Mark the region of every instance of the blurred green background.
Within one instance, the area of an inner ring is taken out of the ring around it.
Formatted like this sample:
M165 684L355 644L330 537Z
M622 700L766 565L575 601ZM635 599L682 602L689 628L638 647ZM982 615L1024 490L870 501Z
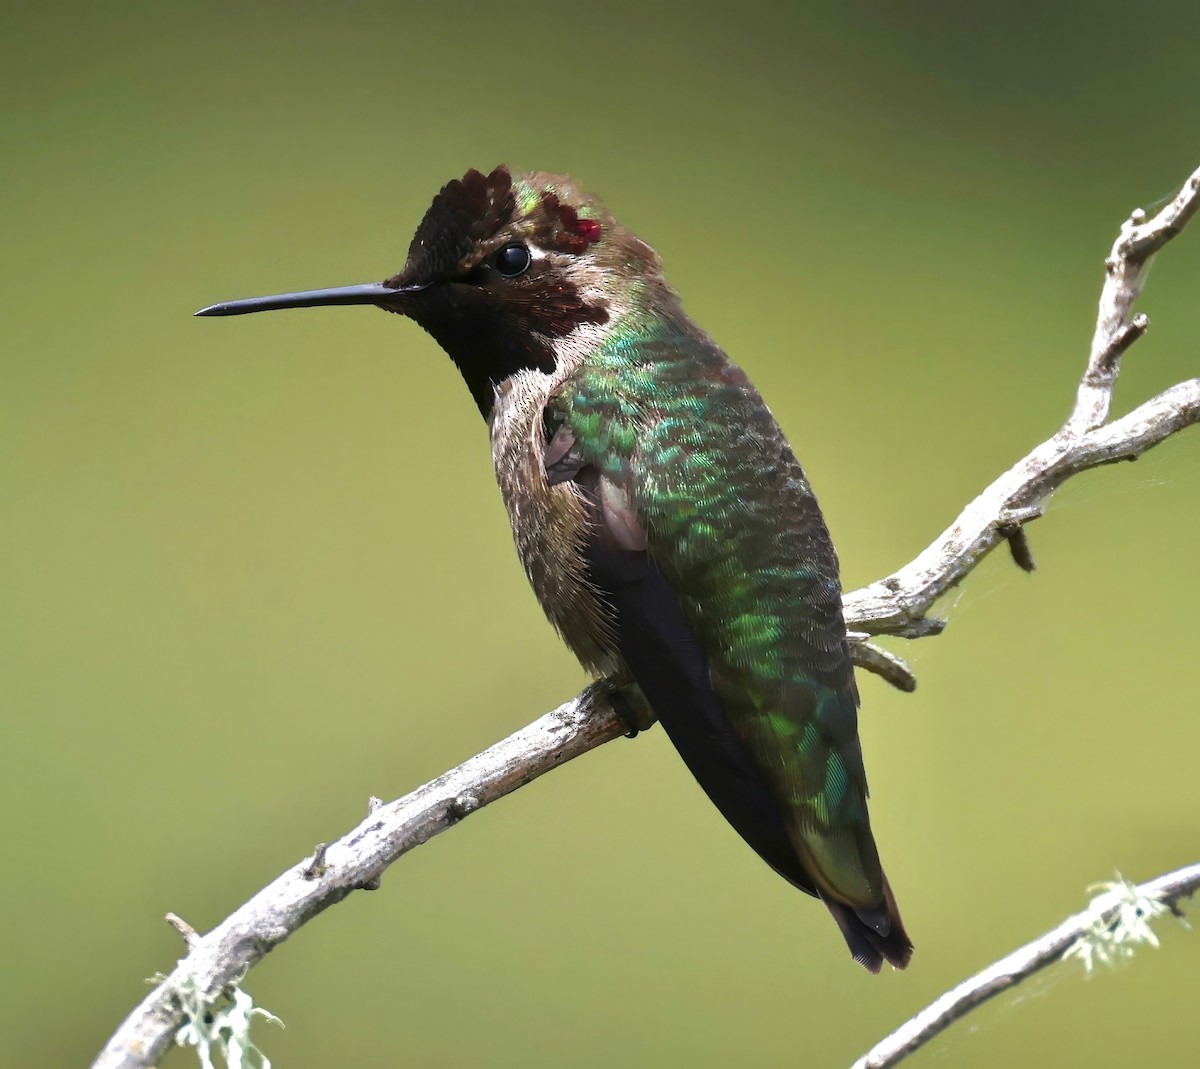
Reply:
M357 823L371 794L394 798L574 694L583 676L541 617L514 556L479 419L450 363L413 324L361 308L205 322L190 313L214 300L381 278L399 268L416 222L443 181L496 163L573 172L659 250L690 311L756 378L811 472L851 587L909 561L983 485L1057 427L1069 408L1090 338L1103 258L1128 210L1168 197L1200 160L1195 4L648 5L573 8L534 0L519 5L259 4L8 5L1 18L4 351L0 357L0 664L6 845L0 1061L20 1066L83 1065L182 946L160 917L170 908L205 930L310 848ZM247 988L288 1024L259 1034L277 1066L843 1065L949 985L1084 905L1087 885L1119 870L1140 879L1197 859L1200 825L1195 608L1200 436L1189 433L1138 462L1080 477L1030 531L1040 570L1029 578L998 554L951 601L947 634L907 648L921 679L913 697L864 678L862 724L878 839L918 952L908 973L872 978L851 962L826 912L772 875L712 811L659 732L606 748L519 792L400 862L382 886L327 913L253 970ZM976 1015L917 1058L918 1065L1168 1064L1195 1042L1200 940L1167 922L1161 951L1093 980L1067 968ZM1200 228L1163 253L1142 303L1155 327L1128 357L1116 400L1121 411L1200 370Z

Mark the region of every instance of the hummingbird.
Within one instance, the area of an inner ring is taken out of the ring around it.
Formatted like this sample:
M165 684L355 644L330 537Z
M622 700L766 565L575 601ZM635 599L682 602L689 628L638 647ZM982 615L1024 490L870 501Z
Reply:
M718 811L771 868L796 888L822 899L856 960L875 973L885 961L903 969L912 951L869 826L866 778L857 727L859 699L842 611L838 559L812 489L777 421L744 371L689 318L663 273L660 256L567 175L513 172L502 164L487 174L473 169L442 187L418 226L401 272L381 282L216 303L195 313L207 317L326 305L371 305L412 318L438 342L457 367L489 430L495 471L522 565L549 620L589 673L613 679L627 711L649 709Z

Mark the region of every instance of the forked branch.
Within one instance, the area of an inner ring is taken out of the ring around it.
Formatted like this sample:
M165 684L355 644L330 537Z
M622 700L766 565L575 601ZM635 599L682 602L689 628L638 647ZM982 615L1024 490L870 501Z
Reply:
M1122 355L1149 327L1148 316L1132 313L1154 255L1187 224L1200 205L1200 172L1197 168L1170 203L1149 220L1141 210L1135 211L1120 231L1105 264L1106 271L1090 353L1071 414L1060 430L989 485L925 551L900 570L844 597L847 626L871 635L890 634L915 638L942 630L942 622L927 616L935 601L962 581L998 543L1013 539L1026 523L1041 516L1049 497L1075 474L1113 461L1134 459L1178 431L1200 421L1200 379L1192 379L1169 388L1119 420L1107 422ZM875 666L860 659L861 666L871 670Z
M925 551L898 572L845 596L844 602L856 663L908 691L916 684L904 661L868 641L873 634L918 637L939 632L944 624L928 615L936 599L961 582L991 549L1007 540L1019 565L1033 567L1022 526L1041 515L1049 496L1074 474L1106 463L1137 457L1172 434L1200 420L1200 380L1193 379L1170 388L1119 420L1106 423L1122 354L1147 330L1148 319L1131 313L1152 258L1185 225L1200 205L1200 173L1197 169L1170 204L1150 219L1138 211L1124 224L1108 260L1091 351L1071 415L1063 427L985 489ZM598 684L503 741L401 799L376 807L355 830L293 866L205 935L198 935L176 918L174 926L188 934L186 955L121 1025L92 1065L97 1069L149 1067L162 1058L185 1019L185 1005L211 1003L242 979L247 970L315 915L355 890L377 887L382 872L400 856L477 810L554 768L625 733L625 724L608 699L605 684Z

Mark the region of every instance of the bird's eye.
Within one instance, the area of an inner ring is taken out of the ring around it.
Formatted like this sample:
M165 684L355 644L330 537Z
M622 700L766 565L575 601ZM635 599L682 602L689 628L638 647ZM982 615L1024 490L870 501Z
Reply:
M528 248L520 244L513 243L503 247L496 253L494 262L498 272L505 277L515 277L520 275L529 267L532 258Z

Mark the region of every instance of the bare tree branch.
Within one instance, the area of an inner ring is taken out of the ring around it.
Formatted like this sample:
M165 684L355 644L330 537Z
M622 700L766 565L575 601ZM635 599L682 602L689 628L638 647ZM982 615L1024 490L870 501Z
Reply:
M1138 943L1156 943L1147 921L1154 913L1179 912L1178 902L1200 890L1200 863L1177 870L1140 885L1117 883L1095 899L1089 907L950 990L904 1024L853 1064L852 1069L886 1069L895 1066L961 1017L1002 992L1017 985L1045 967L1082 949L1078 955L1088 967L1095 958L1124 956Z
M983 491L929 548L900 570L843 599L856 663L905 690L914 689L915 678L901 659L868 641L870 635L889 634L914 638L940 632L944 623L927 615L936 599L962 581L986 554L1000 542L1008 542L1019 565L1033 568L1022 526L1041 515L1048 497L1073 474L1120 459L1132 459L1200 418L1200 379L1177 384L1116 422L1106 423L1121 356L1149 325L1145 316L1130 317L1152 256L1186 224L1200 204L1200 173L1197 169L1172 202L1150 220L1137 211L1122 228L1109 258L1091 353L1072 414L1061 429ZM197 935L177 918L171 923L187 937L188 953L122 1024L92 1065L97 1069L148 1067L162 1057L185 1018L185 1005L210 1002L241 980L247 970L315 915L357 889L377 888L381 874L397 858L480 808L558 766L626 732L626 724L608 699L609 689L601 682L484 752L397 801L373 808L367 819L347 835L292 867L205 935Z
M149 1067L163 1056L184 1019L181 992L199 993L202 1002L213 1002L269 952L310 919L356 890L378 887L381 874L399 857L477 810L560 765L627 732L627 727L605 698L608 687L601 682L492 747L393 803L369 806L369 817L341 839L321 846L269 884L207 934L188 939L188 953L127 1018L92 1065L97 1069Z
M1122 354L1149 328L1146 315L1130 316L1155 253L1182 229L1200 205L1200 171L1196 170L1169 204L1148 221L1140 209L1123 225L1105 265L1106 271L1088 363L1070 416L1059 432L1031 452L984 490L924 552L900 570L844 597L847 625L872 634L895 634L913 638L941 631L942 622L926 616L935 601L963 580L989 551L1026 523L1041 516L1048 498L1071 476L1106 463L1136 457L1178 431L1200 420L1200 378L1178 384L1118 421L1106 424Z

